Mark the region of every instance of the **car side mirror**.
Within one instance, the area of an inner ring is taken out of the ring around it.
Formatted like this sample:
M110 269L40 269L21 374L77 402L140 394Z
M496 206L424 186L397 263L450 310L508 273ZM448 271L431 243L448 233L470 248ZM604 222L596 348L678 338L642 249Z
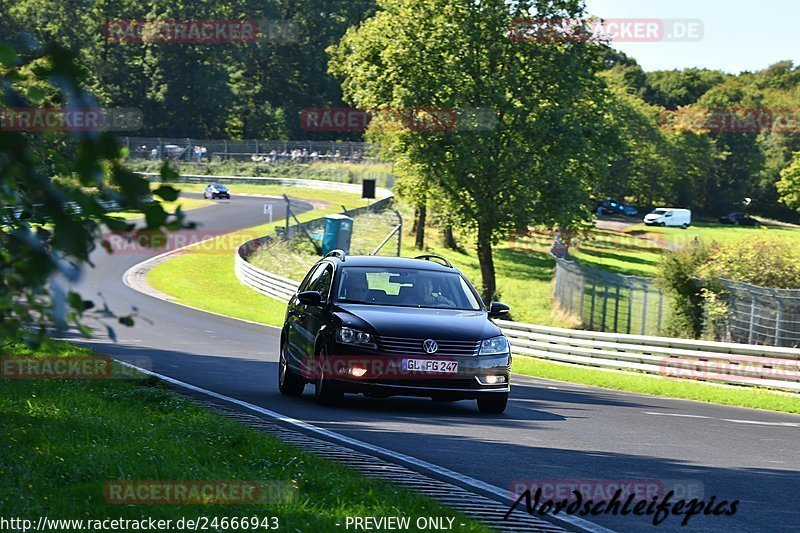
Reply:
M311 306L317 306L321 305L322 301L322 296L320 292L314 291L306 291L298 294L297 296L300 303Z
M488 314L489 318L500 318L504 317L508 315L510 311L510 307L502 303L498 302L492 302Z

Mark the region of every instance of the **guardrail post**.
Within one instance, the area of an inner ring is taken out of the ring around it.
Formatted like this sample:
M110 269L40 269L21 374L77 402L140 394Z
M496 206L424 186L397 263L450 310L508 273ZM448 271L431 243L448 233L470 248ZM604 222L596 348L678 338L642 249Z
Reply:
M629 285L628 287L629 291L628 299L627 316L627 326L626 333L629 334L631 333L631 328L633 299L634 293L633 287Z
M749 326L748 339L748 344L753 344L754 331L755 323L755 304L756 300L753 292L748 289L749 294L751 299L750 318Z
M603 298L602 320L601 331L606 331L607 308L608 298L608 285L604 283L603 288L604 293Z
M781 324L783 320L783 303L779 296L775 293L775 297L777 305L777 311L775 329L775 346L781 346L782 341L781 338Z
M284 198L286 203L285 212L286 210L286 215L284 235L284 240L287 241L289 240L289 234L290 212L290 201L288 197L284 194Z
M567 279L567 283L569 283L569 314L572 314L572 295L574 294L575 288L575 280L570 278L571 279ZM558 276L558 270L556 270L556 276Z
M584 317L585 292L586 286L585 277L581 276L581 277L577 278L576 282L580 284L580 307L579 311L581 323L585 324ZM575 275L571 275L573 279L575 279ZM560 264L559 262L559 268L562 268Z
M397 257L401 257L401 249L403 225L403 220L401 214L396 209L395 212L399 220L398 240L397 251Z
M663 303L664 297L662 289L659 289L659 302L658 306L657 325L657 331L661 330L663 311Z
M644 335L646 334L646 330L648 309L648 299L649 287L645 285L643 288L643 304L642 323L641 334Z

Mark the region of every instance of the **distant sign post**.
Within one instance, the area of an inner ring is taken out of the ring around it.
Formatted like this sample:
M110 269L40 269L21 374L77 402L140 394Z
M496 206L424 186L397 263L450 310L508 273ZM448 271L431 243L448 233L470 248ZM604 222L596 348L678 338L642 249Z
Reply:
M362 185L362 198L367 199L375 199L376 179L364 179Z
M264 204L264 215L268 215L270 225L273 221L273 208L272 204Z

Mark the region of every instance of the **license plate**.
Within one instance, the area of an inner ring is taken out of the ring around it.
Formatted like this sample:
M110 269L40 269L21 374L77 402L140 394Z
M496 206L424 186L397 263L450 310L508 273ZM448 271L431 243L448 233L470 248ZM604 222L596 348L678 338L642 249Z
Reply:
M406 371L432 372L441 373L457 373L458 369L458 362L453 361L435 360L403 359L403 369Z

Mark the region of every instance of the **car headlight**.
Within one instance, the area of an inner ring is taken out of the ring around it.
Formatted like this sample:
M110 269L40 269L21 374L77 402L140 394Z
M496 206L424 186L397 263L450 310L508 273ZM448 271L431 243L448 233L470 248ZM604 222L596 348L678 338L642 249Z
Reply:
M353 345L373 348L377 347L371 334L358 330L346 327L339 327L336 332L336 340L341 344Z
M487 355L504 354L509 352L509 346L507 338L504 336L493 337L482 341L480 346L479 355Z

